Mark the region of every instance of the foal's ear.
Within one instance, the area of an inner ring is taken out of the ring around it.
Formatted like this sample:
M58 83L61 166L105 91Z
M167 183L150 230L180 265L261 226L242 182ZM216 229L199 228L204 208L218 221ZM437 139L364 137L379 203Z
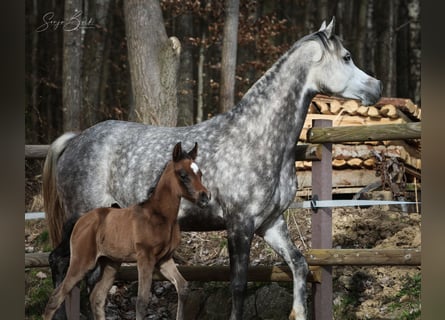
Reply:
M182 158L182 153L183 153L182 149L181 142L178 142L175 146L173 150L172 157L174 162L177 162L181 160Z
M196 159L198 150L198 144L199 143L195 142L195 145L193 149L189 152L188 153L189 156L194 160Z

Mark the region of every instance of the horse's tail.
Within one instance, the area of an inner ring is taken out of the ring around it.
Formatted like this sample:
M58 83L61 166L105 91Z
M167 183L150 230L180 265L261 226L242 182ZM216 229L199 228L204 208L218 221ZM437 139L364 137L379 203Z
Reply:
M43 193L44 207L50 237L53 248L54 248L60 243L62 236L62 229L65 218L64 215L63 205L57 191L55 173L56 175L56 167L58 159L64 150L69 140L76 136L79 133L68 132L57 138L50 146L45 161L43 171L43 185L42 189Z

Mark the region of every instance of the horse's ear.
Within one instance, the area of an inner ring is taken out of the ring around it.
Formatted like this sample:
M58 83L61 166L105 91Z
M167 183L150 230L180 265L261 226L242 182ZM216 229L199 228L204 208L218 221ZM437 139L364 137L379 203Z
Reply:
M332 19L328 26L326 27L325 28L324 32L325 32L328 38L329 38L334 34L335 18L336 17L332 17Z
M181 142L178 142L175 146L173 150L172 157L174 162L177 162L181 160L182 158L182 153L183 153L182 149Z
M321 26L319 30L317 31L324 31L326 28L326 23L327 22L323 21Z
M195 160L197 156L198 148L198 144L199 143L195 142L195 146L194 147L188 154L193 160Z

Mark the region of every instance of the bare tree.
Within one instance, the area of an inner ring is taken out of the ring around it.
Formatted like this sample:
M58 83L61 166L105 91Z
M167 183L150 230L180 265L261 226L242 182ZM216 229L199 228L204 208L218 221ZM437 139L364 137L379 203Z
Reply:
M125 0L124 6L125 21L132 89L134 104L130 111L130 119L149 124L175 126L177 122L177 76L180 52L180 41L174 37L168 38L166 32L159 1L155 0Z
M100 89L103 73L102 71L106 64L104 60L106 38L109 34L106 32L107 20L111 18L109 15L110 0L89 0L87 3L88 10L87 15L95 24L86 30L83 49L83 55L82 64L83 68L82 79L82 126L87 127L92 125L103 119L103 115L99 115L100 109Z
M64 19L63 56L63 91L62 95L63 103L63 131L80 130L81 88L81 69L82 47L81 49L82 40L81 29L77 23L77 18L73 20L73 17L77 17L81 14L82 0L65 0Z
M194 121L194 91L193 86L194 76L193 71L194 67L193 62L193 45L188 41L182 41L183 45L181 55L181 61L179 69L178 98L178 125L183 126L188 125L192 125ZM191 13L185 13L178 17L178 27L177 34L180 39L188 39L193 36L193 18Z
M222 52L221 72L220 95L220 112L224 112L232 108L234 104L235 78L236 66L237 42L239 11L239 0L226 0L226 12L224 28L224 38Z

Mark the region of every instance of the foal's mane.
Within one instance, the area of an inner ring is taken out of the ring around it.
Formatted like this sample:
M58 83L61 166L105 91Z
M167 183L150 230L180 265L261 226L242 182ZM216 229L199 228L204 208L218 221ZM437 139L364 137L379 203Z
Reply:
M168 165L172 160L168 160L170 161L167 161L160 172L152 183L147 192L147 194L146 199L137 204L140 206L142 206L148 202L153 194L158 184L161 177L165 170Z
M139 206L142 206L148 202L152 196L160 180L160 179L167 167L173 160L170 160L166 162L166 163L163 167L159 174L158 174L156 178L152 183L147 192L147 194L146 199L138 203ZM181 155L181 158L186 159L190 159L190 157L188 153L183 151Z

